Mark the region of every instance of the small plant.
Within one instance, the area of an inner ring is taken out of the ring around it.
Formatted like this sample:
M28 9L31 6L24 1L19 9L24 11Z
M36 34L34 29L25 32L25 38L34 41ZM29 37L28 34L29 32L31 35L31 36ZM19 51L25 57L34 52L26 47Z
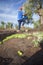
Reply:
M14 34L12 35L7 37L2 41L4 42L10 39L15 38L19 38L20 39L25 38L29 35L27 34ZM1 41L0 44L2 44Z
M34 45L34 47L38 47L39 43L37 40L33 40L32 42Z
M25 38L30 35L26 34L14 34L10 36L9 36L4 39L3 38L3 42L10 40L8 39L16 38L23 39L21 38ZM1 45L3 43L1 42L0 42Z
M33 36L37 38L34 38L32 42L34 45L34 47L38 47L39 43L43 38L43 32L36 32L38 33L33 33Z

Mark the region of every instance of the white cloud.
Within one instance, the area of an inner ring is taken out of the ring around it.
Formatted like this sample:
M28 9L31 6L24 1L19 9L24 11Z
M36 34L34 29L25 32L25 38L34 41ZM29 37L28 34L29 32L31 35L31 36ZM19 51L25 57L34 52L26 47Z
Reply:
M9 14L11 15L7 14L0 14L0 21L11 22L15 24L17 24L17 14L15 15Z
M12 5L8 7L9 6L4 6L6 7L2 6L2 8L0 5L0 10L4 11L3 12L2 14L0 11L0 21L2 21L9 22L7 21L11 22L15 23L16 21L17 24L17 11L14 11L16 10L12 8L13 4ZM14 22L14 21L15 21L15 22Z
M40 17L37 12L37 14L34 13L32 17L35 22L39 20L40 18Z
M13 2L13 0L11 0L9 3L8 2L6 3L5 1L4 3L2 2L0 3L0 10L3 11L3 13L0 12L0 21L4 20L3 21L11 21L12 22L13 21L14 23L17 23L17 11L16 8L19 6L19 4L21 4L22 3L22 0L19 0L17 1L15 0L15 2ZM12 2L11 1L12 1ZM15 3L16 2L16 3Z
M0 14L0 17L12 18L17 18L17 16L15 15L4 14Z

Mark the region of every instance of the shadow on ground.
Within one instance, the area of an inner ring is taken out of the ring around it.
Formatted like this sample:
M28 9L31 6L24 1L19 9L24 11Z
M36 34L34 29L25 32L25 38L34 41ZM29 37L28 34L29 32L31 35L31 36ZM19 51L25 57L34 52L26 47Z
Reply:
M43 65L43 39L40 43L41 50L37 52L29 58L22 64L20 65ZM34 51L34 50L33 49L33 51Z
M11 58L4 58L0 56L0 65L8 65L14 60Z

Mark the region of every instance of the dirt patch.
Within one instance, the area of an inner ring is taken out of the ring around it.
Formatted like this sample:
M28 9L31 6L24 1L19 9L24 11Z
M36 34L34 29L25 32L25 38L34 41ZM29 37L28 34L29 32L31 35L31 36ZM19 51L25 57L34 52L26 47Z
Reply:
M39 47L35 48L32 43L31 40L32 42L33 38L28 39L26 38L24 39L11 39L5 42L1 45L0 46L0 57L9 58L13 58L13 59L12 63L11 61L9 65L21 65L23 63L34 54L41 49ZM17 50L23 51L24 57L20 57L17 52L19 51ZM2 63L2 65L3 65L3 64Z

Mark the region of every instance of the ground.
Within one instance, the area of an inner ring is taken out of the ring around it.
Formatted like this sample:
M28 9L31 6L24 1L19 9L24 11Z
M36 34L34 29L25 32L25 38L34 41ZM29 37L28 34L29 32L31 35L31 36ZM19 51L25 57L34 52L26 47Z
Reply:
M9 40L0 45L0 65L6 65L10 64L8 65L21 65L23 63L30 57L38 51L40 50L40 47L34 47L34 46L31 41L32 41L34 37L30 37L30 39L26 38L21 39L15 38ZM19 51L22 51L24 56L24 57L19 56L17 52ZM1 59L2 57L2 61ZM10 58L10 59L9 60L9 58ZM10 63L10 61L11 61L11 62ZM8 64L7 64L7 63L8 63Z
M25 38L19 39L21 38L17 39L19 38L13 38L7 41L6 41L2 44L0 44L0 65L21 65L23 63L29 58L37 52L40 51L41 48L39 47L34 47L33 43L32 45L32 40L35 38L31 36L30 38ZM35 31L36 30L29 30L28 33L31 33L31 35L33 31L34 32L41 30L39 31L43 31L43 28L41 28ZM22 51L23 52L23 56L19 56L18 53L18 51ZM2 38L4 36L0 37ZM14 34L13 32L12 34ZM1 33L2 33L2 32L1 31ZM11 32L10 31L10 33L11 33ZM26 33L27 33L28 32L26 32ZM18 32L18 34L19 34L19 33ZM0 33L0 35L1 35L1 34ZM3 39L1 39L1 40L2 40Z

